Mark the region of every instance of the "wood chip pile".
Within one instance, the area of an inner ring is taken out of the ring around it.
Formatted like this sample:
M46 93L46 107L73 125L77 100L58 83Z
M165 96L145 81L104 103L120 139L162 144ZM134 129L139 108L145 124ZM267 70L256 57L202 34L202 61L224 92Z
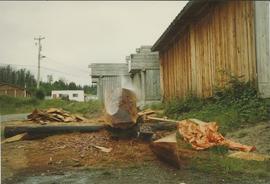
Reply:
M31 114L27 116L28 120L30 120L39 123L56 122L81 122L86 120L86 119L77 115L72 115L68 112L61 109L53 108L51 108L47 110L41 110L35 109Z

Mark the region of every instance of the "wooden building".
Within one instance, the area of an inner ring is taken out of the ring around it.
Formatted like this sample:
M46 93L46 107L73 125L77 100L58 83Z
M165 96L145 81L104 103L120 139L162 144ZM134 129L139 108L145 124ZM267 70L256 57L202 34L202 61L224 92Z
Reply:
M29 97L30 95L30 94L26 89L16 85L5 83L0 82L0 95L6 95L16 97Z
M151 52L151 46L140 46L142 47L136 49L136 53L129 56L127 56L128 68L131 78L133 88L135 91L138 99L138 103L139 105L143 105L148 103L155 102L160 100L160 77L158 52Z
M270 97L270 69L269 46L269 2L265 1L203 1L190 1L178 15L152 47L152 51L159 51L161 76L161 92L165 100L177 97L183 98L190 93L203 97L211 96L215 86L222 86L228 78L221 71L226 71L238 76L242 76L245 81L254 80L259 90L263 97Z
M89 65L89 68L91 68L91 71L92 83L95 83L97 86L97 93L98 99L104 102L104 95L111 92L117 88L121 87L126 86L130 83L130 77L128 71L128 65L125 63L93 63Z

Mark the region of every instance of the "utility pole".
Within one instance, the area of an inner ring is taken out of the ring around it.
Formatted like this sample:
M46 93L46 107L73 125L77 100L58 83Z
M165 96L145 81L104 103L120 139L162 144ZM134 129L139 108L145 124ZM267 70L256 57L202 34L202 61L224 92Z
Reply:
M38 41L38 67L37 82L37 89L39 89L40 81L40 60L43 58L45 58L45 56L42 56L41 53L42 48L41 41L42 40L46 38L44 37L38 36L40 37L36 38L33 39Z

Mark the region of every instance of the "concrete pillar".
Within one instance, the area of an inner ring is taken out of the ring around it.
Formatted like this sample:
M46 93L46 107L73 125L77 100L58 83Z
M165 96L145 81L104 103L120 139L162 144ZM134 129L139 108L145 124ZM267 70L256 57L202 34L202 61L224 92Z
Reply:
M145 105L145 70L142 70L141 73L141 86L142 84L141 89L141 94L142 104Z

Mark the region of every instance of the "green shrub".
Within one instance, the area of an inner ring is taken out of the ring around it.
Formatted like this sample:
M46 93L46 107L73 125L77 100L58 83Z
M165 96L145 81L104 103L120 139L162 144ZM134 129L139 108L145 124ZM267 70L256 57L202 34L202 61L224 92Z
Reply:
M205 99L200 99L193 96L189 96L185 99L175 99L170 101L165 104L165 115L171 118L178 119L196 118L205 121L214 121L218 123L223 134L233 129L241 127L243 125L248 125L253 123L270 119L270 100L260 98L256 89L253 81L245 82L241 79L243 77L236 77L232 75L229 75L229 80L225 87L221 88L215 88L213 96L209 98Z
M45 92L43 90L39 89L37 91L36 89L35 96L35 97L41 100L43 100L45 97Z
M169 115L176 114L186 113L191 111L193 110L197 110L201 109L204 105L205 104L205 100L199 98L195 96L189 95L187 98L182 100L182 99L177 98L170 101L165 104L165 114Z
M143 109L148 109L149 108L153 110L159 110L164 109L164 104L161 102L154 102L149 104L148 104L143 107Z

